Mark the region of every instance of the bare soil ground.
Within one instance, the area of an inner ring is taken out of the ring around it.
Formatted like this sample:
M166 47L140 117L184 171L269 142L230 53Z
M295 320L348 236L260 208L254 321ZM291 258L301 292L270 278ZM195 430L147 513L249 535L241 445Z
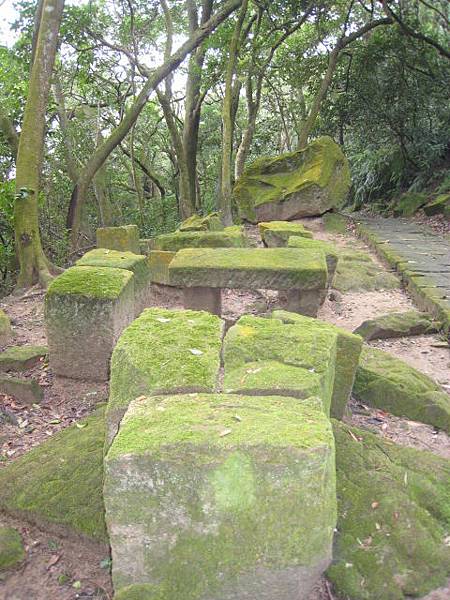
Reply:
M23 565L0 581L0 600L70 600L91 598L105 600L112 597L107 548L84 539L49 533L21 521L0 516L0 524L10 523L21 532L26 545L27 555ZM25 376L36 378L44 388L44 400L38 405L29 406L22 405L10 397L0 395L0 468L60 430L93 411L97 403L107 400L108 385L53 377L46 364L43 362ZM354 425L368 429L399 444L428 450L450 459L450 437L428 426L390 415L352 400L347 420ZM408 310L415 306L403 290L382 290L374 292L350 292L343 294L332 294L333 300L327 299L319 314L320 318L352 331L365 320L387 312ZM370 342L375 346L392 353L435 379L450 393L450 349L437 346L442 341L437 335ZM15 337L11 345L33 344L46 345L43 315L43 293L36 288L23 297L11 296L0 301L0 307L5 310L12 320ZM230 323L244 313L265 314L277 306L277 294L265 291L246 292L238 290L229 290L223 297L224 318ZM381 264L377 257L349 231L349 237L325 232L322 219L304 219L303 223L314 232L315 238L331 241L340 246L350 245L369 252L376 263ZM173 308L182 308L182 297L180 291L154 286L152 305ZM309 600L333 600L335 597L326 579L321 579ZM428 595L425 600L450 600L450 584ZM257 245L261 245L256 227L248 227L247 232Z

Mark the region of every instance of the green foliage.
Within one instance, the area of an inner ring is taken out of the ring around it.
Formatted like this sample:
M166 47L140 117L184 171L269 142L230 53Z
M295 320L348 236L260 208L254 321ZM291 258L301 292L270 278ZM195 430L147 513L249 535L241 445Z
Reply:
M0 297L8 292L12 289L15 271L16 267L14 257L14 233L13 214L15 185L15 181L0 181Z

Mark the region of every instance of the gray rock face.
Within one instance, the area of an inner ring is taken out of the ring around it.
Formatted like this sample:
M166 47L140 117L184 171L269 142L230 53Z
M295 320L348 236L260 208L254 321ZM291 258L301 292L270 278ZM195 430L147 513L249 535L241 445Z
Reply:
M420 335L435 332L437 328L430 316L413 310L402 313L393 313L377 317L363 322L354 332L362 337L367 341L374 339L384 339L398 337Z

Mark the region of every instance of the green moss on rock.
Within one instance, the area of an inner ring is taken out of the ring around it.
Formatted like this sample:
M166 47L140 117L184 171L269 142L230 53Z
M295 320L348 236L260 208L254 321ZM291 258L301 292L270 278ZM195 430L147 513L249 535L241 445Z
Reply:
M399 416L429 424L450 433L450 396L441 389L432 379L400 360L387 353L375 348L364 347L356 374L353 392L358 399L367 404Z
M149 252L148 261L152 282L155 283L165 285L170 285L170 281L169 266L176 253L169 251L153 250Z
M366 341L374 339L384 339L388 338L419 335L437 332L437 325L429 315L413 310L401 313L391 313L374 318L363 322L353 333L361 336Z
M125 269L96 267L88 266L76 266L68 269L52 281L47 291L46 300L56 296L81 296L94 299L115 299L119 296L123 289L133 277L133 273Z
M284 221L272 221L267 223L262 222L258 224L259 231L264 244L269 247L284 247L288 245L288 241L290 237L295 237L299 236L303 238L308 238L312 239L313 234L301 224Z
M323 136L310 143L305 149L275 157L258 159L248 167L236 183L233 194L241 218L253 222L267 221L276 219L284 220L307 216L319 215L344 202L350 187L350 173L348 162L339 146L329 137Z
M193 215L184 221L180 226L178 230L183 232L190 231L220 231L224 229L218 213L216 211L205 216L199 215Z
M131 252L135 254L140 254L140 248L139 231L137 225L125 225L127 226L107 227L98 228L96 233L97 239L97 247L124 252Z
M249 241L246 236L243 227L235 226L225 228L223 231L180 231L173 233L160 235L153 239L152 244L152 249L157 250L171 251L175 252L185 248L241 248L249 246Z
M394 206L393 210L394 216L402 216L409 217L415 214L417 210L426 204L427 200L427 194L423 193L411 192L407 192L402 195L397 201Z
M8 343L12 337L12 332L10 320L7 314L0 308L0 346Z
M427 452L398 446L379 437L339 422L333 422L336 445L338 516L337 534L334 545L334 562L326 573L340 596L355 600L403 600L412 596L419 597L444 584L450 572L450 549L446 541L450 523L450 469L448 461Z
M428 204L424 207L424 211L426 215L430 216L438 214L442 214L447 217L450 217L450 194L441 194L435 198L432 202Z
M48 350L46 346L41 346L25 345L11 347L0 353L0 371L6 371L10 370L15 371L22 371L31 368L40 362L47 354Z
M104 410L100 409L92 415L81 421L78 426L74 425L56 434L0 470L0 508L6 512L45 527L49 525L60 526L102 542L107 541L102 495L104 424Z
M311 330L315 329L322 332L331 337L336 336L335 374L334 379L330 413L335 418L340 419L343 417L348 400L350 396L361 351L362 345L362 340L360 336L352 334L344 329L335 326L329 323L316 319L281 310L275 310L272 314L273 318L278 319L285 323L291 323Z
M287 246L289 247L306 250L312 250L322 252L325 256L327 266L328 278L327 283L328 287L331 286L336 270L338 259L338 253L336 247L331 243L325 242L320 240L310 239L298 236L291 236L288 240Z
M341 292L356 291L367 291L387 289L395 289L400 287L399 279L391 273L386 271L375 263L367 253L357 250L357 251L345 248L338 251L338 262L335 276L333 282L333 287Z
M292 248L246 249L228 249L185 249L178 252L170 265L169 270L172 284L185 287L194 287L203 286L225 288L264 289L325 289L327 278L327 269L324 254L313 250L305 252Z
M20 534L16 529L9 527L0 527L0 572L11 568L15 567L23 561L25 557L25 552L22 540Z
M216 388L219 369L223 327L223 322L216 316L205 312L158 309L146 309L131 325L129 325L123 332L114 350L111 361L110 396L107 409L108 433L108 441L112 440L121 419L130 402L139 396L186 391L193 392L213 392Z

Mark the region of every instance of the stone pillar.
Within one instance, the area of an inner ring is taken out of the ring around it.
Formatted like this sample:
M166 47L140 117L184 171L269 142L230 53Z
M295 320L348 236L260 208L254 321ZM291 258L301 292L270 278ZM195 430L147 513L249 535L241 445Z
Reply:
M280 297L287 311L295 312L307 316L316 317L319 309L325 298L326 290L319 289L303 290L294 289L283 293Z
M183 289L184 306L186 309L199 310L204 310L216 315L221 315L221 288L201 287L187 287Z

